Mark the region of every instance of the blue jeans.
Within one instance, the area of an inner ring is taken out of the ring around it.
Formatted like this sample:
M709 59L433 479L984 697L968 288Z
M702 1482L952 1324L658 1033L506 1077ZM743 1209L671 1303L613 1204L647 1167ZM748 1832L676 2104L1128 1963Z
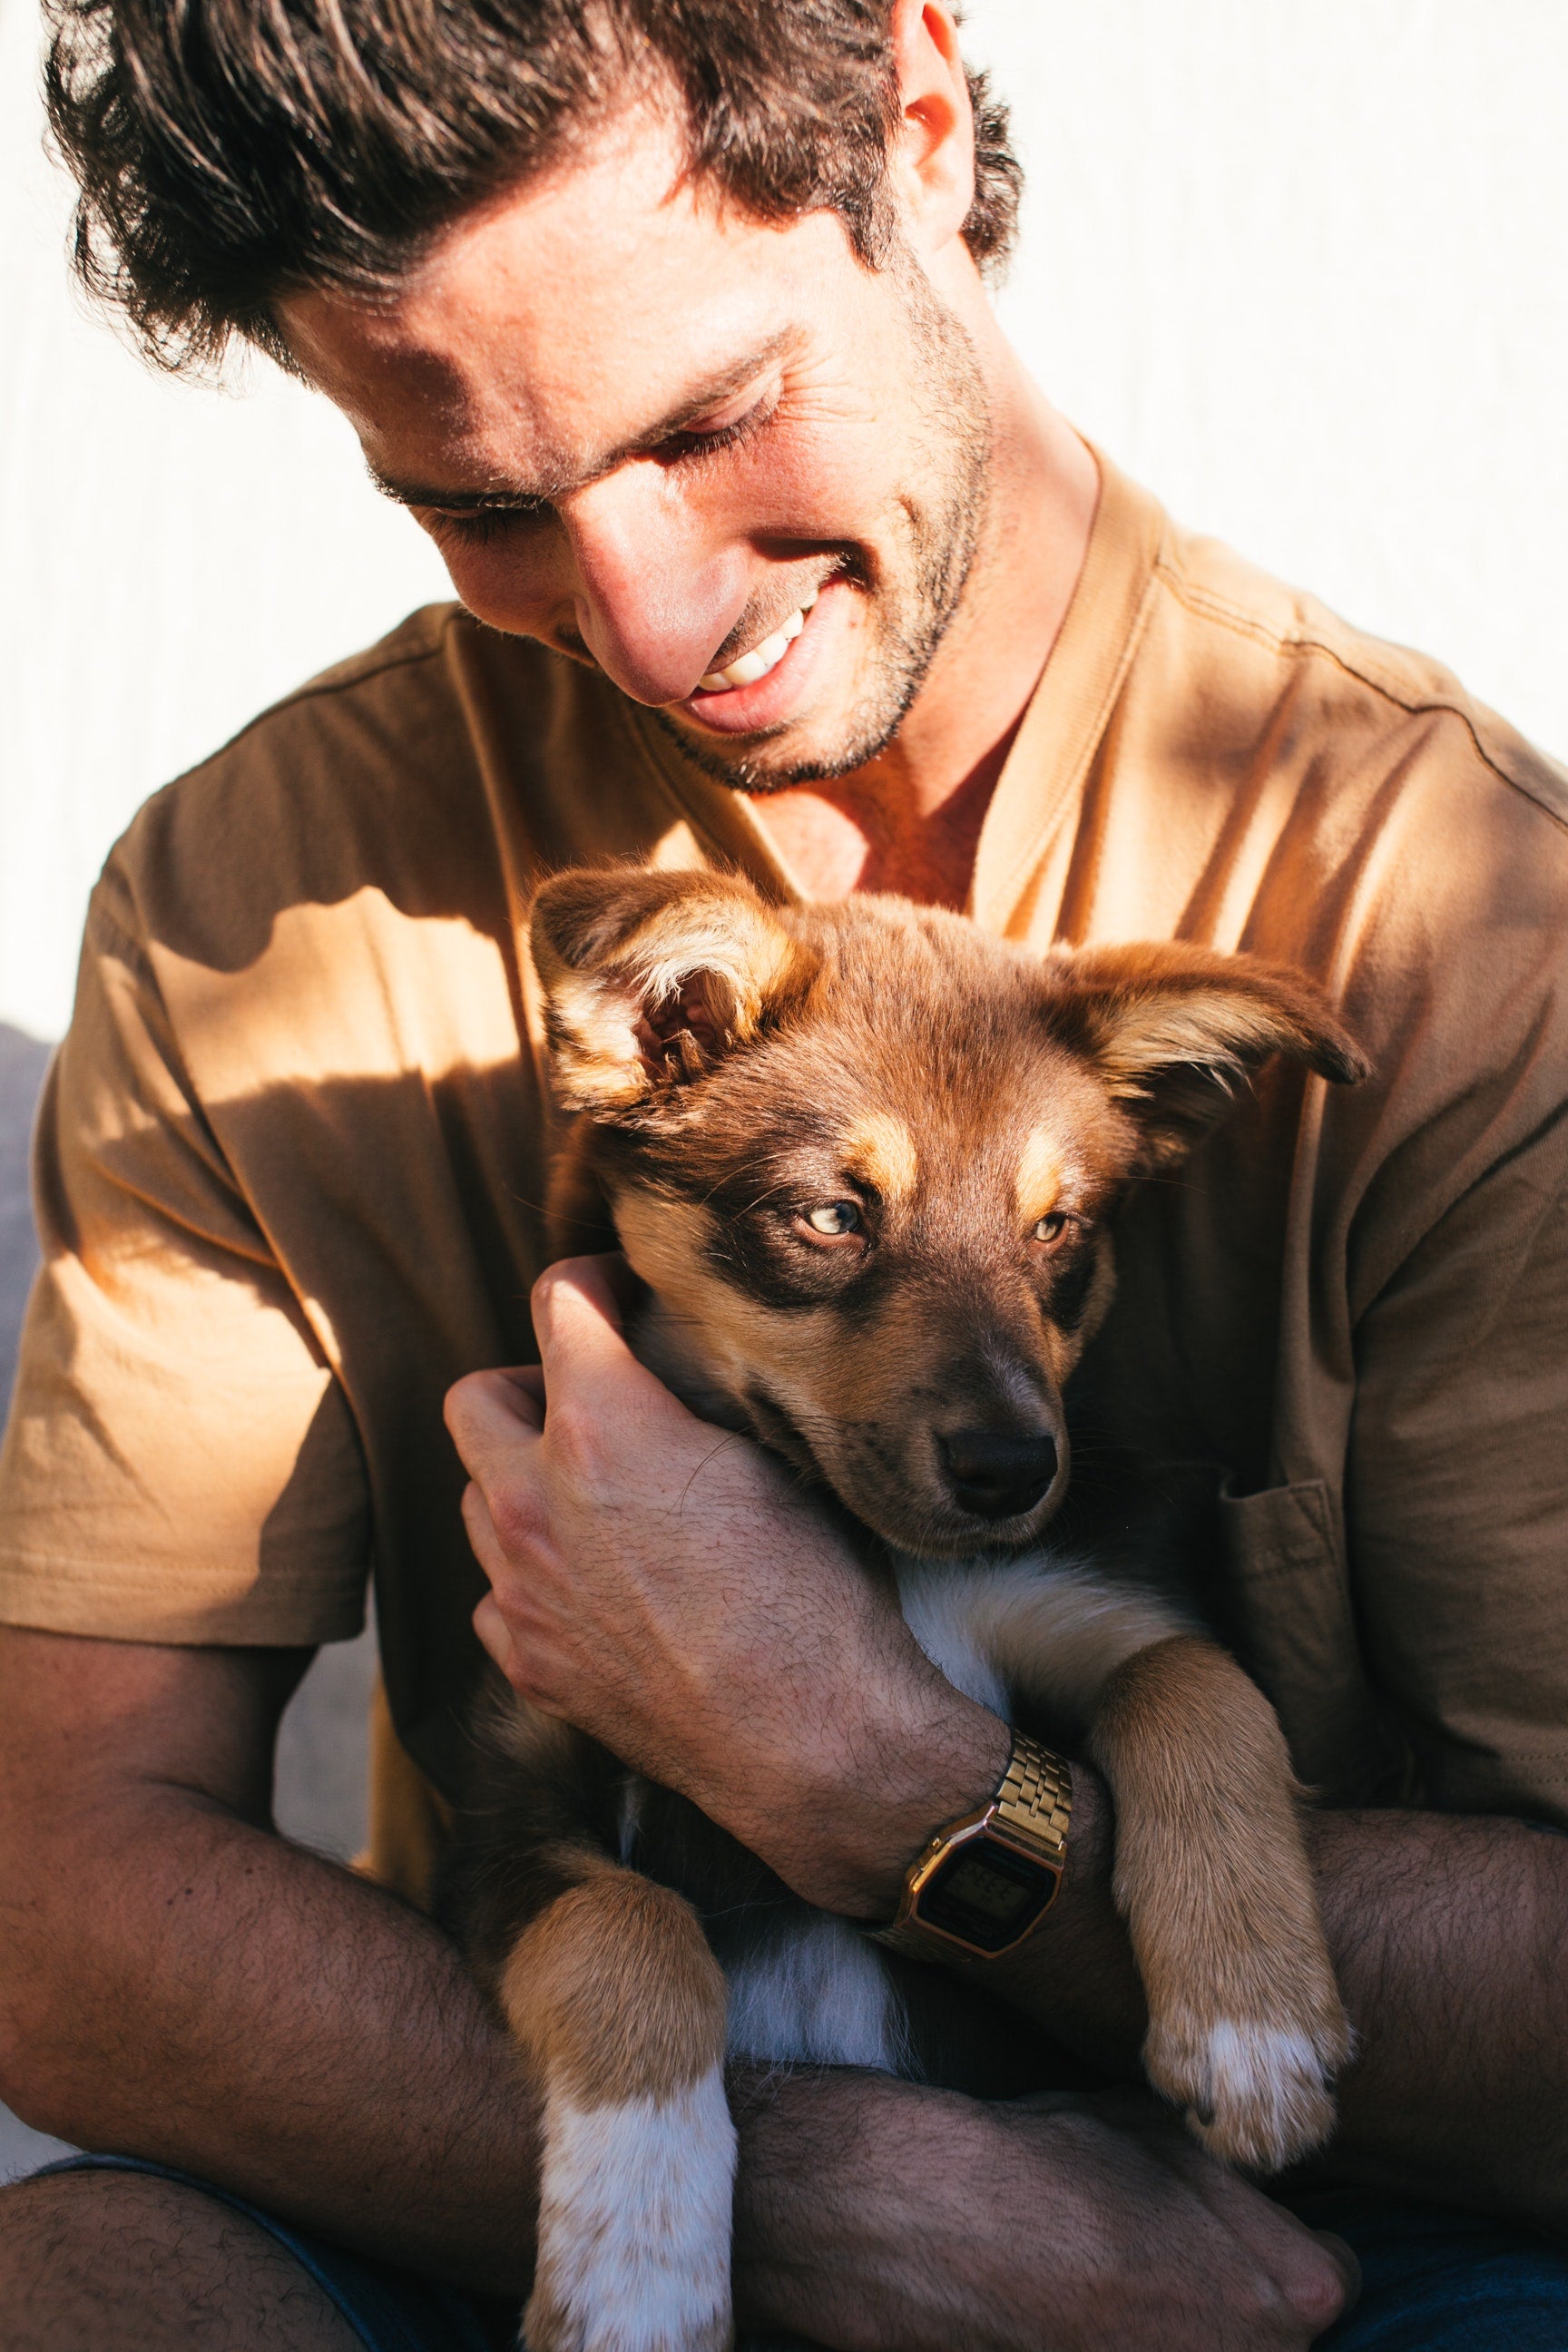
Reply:
M1333 2189L1291 2197L1290 2207L1310 2228L1335 2232L1351 2245L1363 2265L1363 2293L1355 2308L1320 2341L1321 2352L1568 2352L1568 2254L1533 2233L1469 2212L1354 2189Z
M1568 2255L1531 2233L1461 2211L1355 2190L1323 2190L1291 2198L1291 2207L1310 2227L1335 2232L1352 2246L1363 2266L1363 2291L1356 2308L1321 2340L1321 2352L1568 2352ZM45 2173L93 2168L128 2169L185 2181L255 2221L294 2255L358 2334L367 2352L500 2352L516 2341L517 2308L477 2298L363 2259L281 2221L229 2192L154 2164L130 2158L86 2156L45 2168Z

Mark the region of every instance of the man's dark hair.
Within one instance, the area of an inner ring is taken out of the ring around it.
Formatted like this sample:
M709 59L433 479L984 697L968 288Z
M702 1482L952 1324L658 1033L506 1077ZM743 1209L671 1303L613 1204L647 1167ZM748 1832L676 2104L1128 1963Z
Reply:
M53 136L79 184L74 260L88 289L126 314L144 351L168 367L216 359L237 331L289 364L272 314L279 297L310 288L374 293L395 287L446 228L468 211L564 156L616 105L640 89L674 91L685 113L688 173L765 221L823 207L839 213L859 257L873 266L886 248L884 187L888 150L900 113L890 38L891 0L46 0L51 39L45 82ZM977 135L976 197L963 236L983 265L1001 258L1013 236L1022 174L1008 144L1006 110L971 72Z

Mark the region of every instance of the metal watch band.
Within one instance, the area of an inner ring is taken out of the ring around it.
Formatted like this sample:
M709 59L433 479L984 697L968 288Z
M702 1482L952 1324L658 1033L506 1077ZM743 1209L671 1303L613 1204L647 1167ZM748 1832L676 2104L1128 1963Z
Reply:
M1066 1835L1071 1812L1071 1769L1063 1758L1022 1733L1014 1732L1012 1754L994 1801L991 1828L1012 1838L1059 1871L1066 1866Z
M874 1940L910 1958L929 1961L938 1957L984 1958L979 1949L921 1921L914 1912L922 1887L951 1850L978 1834L997 1839L1058 1876L1065 1870L1071 1805L1071 1771L1068 1761L1027 1735L1015 1729L1008 1763L994 1796L985 1806L935 1832L912 1863L896 1918L885 1927L869 1930Z

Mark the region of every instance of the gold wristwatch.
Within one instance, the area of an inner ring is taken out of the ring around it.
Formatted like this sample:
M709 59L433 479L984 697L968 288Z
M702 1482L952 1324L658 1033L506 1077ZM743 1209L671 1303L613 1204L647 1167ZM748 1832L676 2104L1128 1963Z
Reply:
M990 1958L1015 1949L1031 1933L1055 1897L1066 1863L1066 1841L1071 1809L1070 1767L1064 1759L1016 1730L1008 1764L996 1792L984 1806L939 1830L913 1860L896 1916L889 1926L871 1931L876 1940L909 1957L928 1960L956 1956Z

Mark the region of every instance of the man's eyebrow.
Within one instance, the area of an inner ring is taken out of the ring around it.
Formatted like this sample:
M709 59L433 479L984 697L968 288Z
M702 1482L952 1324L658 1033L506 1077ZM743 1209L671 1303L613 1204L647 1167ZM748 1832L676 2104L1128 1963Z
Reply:
M605 476L631 457L647 452L679 435L702 415L732 396L798 340L795 330L784 330L704 381L664 416L574 478L559 478L531 488L498 485L489 488L455 488L407 481L386 475L372 462L368 467L373 485L384 496L405 506L440 509L454 512L529 510Z

